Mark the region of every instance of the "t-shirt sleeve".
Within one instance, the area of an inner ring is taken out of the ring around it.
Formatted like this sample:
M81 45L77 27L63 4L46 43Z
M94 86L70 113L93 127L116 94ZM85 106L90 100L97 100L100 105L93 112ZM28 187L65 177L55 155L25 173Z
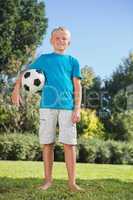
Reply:
M82 79L81 72L80 65L77 59L73 58L72 59L72 64L73 68L72 73L72 77L76 77L77 78Z
M42 54L41 56L34 60L32 63L28 64L27 68L30 69L34 69L41 70L42 68Z

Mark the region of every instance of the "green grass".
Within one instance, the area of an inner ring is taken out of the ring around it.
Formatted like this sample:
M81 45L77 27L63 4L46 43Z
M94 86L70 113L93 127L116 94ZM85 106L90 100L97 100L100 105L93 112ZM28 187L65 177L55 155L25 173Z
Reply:
M66 169L64 163L60 163L54 162L54 168L53 172L54 182L52 187L46 191L40 191L35 188L42 182L43 178L43 162L19 161L0 161L0 200L133 200L133 166L125 165L107 165L85 164L77 164L77 182L81 187L85 188L85 193L79 193L69 192L67 185L67 174Z

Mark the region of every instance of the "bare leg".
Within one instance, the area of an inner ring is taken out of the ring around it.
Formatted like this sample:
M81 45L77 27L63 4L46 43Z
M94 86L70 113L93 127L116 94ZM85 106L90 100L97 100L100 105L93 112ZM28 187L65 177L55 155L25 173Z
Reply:
M39 187L39 189L47 190L52 184L52 171L53 167L54 155L54 144L47 144L43 145L43 156L44 166L45 180L44 184Z
M64 145L65 159L67 171L68 173L68 184L71 191L82 191L84 190L80 188L76 183L76 149L75 145L71 145L65 144Z

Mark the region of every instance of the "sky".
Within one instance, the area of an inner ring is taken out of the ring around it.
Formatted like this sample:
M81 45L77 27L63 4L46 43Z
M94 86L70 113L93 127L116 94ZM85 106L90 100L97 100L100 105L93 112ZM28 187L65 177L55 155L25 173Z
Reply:
M38 56L43 53L48 53L53 51L49 41L51 31L56 27L60 26L64 26L68 28L71 32L72 36L71 40L71 44L69 48L66 53L70 54L78 59L82 68L86 65L91 66L96 76L100 76L102 79L109 78L119 65L123 59L127 58L130 52L133 51L133 0L65 0L45 0L45 6L46 16L48 19L48 25L47 32L45 36L41 45L37 48L36 55Z

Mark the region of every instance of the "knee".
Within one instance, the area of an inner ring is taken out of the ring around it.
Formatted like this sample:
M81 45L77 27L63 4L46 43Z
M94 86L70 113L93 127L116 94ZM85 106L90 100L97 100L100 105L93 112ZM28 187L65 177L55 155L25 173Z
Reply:
M46 148L53 148L54 147L54 143L49 143L51 144L43 144L43 149Z
M69 148L67 149L75 148L75 145L73 144L64 144L64 148Z

